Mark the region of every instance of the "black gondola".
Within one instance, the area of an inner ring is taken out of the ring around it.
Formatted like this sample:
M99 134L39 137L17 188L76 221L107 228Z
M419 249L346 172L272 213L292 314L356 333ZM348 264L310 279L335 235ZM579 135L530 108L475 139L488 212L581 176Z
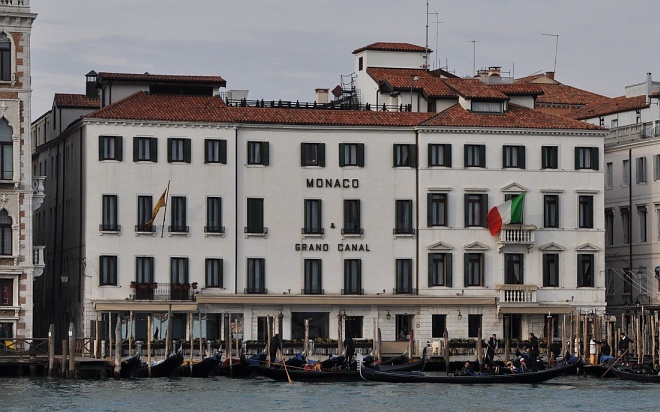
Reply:
M140 363L140 357L138 353L125 359L121 361L120 370L120 379L126 379L131 378L135 370Z
M275 364L270 367L259 364L250 364L249 368L259 375L278 381L286 381L290 378L293 381L308 382L339 382L360 381L361 379L357 365L347 368L341 368L317 369L308 367L306 368L297 368L287 367L286 370L279 365ZM421 358L418 362L390 365L381 365L375 364L365 367L391 371L422 371L427 361L426 354L426 350Z
M180 353L176 353L163 360L160 361L151 366L151 377L149 374L149 368L147 364L143 363L138 366L133 373L133 377L140 378L145 378L150 377L154 378L167 377L172 377L175 371L183 362L183 357Z
M620 379L647 383L660 383L660 371L652 368L651 365L643 364L645 365L638 365L636 364L634 368L626 368L616 367L612 368L612 372Z
M486 383L490 384L497 383L536 383L546 381L553 378L570 372L574 372L581 362L578 357L570 361L558 363L554 367L538 371L519 372L515 373L483 374L474 373L456 376L429 375L417 372L381 371L369 368L360 368L359 371L363 379L368 381L372 381L396 383L422 383L479 384Z
M174 376L187 377L208 377L211 373L218 365L220 361L220 357L215 353L213 356L205 358L198 362L193 362L191 368L190 364L185 364L180 366L176 368Z

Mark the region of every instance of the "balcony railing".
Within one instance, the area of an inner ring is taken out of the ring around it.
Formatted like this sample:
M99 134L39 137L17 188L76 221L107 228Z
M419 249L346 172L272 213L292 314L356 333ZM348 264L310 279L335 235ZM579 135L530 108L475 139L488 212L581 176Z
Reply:
M630 142L640 138L647 138L660 136L660 121L656 121L655 123L650 122L633 124L625 126L610 128L609 133L605 141L605 149L614 145Z
M138 233L155 233L157 229L157 225L148 225L144 224L146 225L135 225L135 232Z
M268 290L265 288L244 288L244 294L268 294Z
M531 245L535 243L535 239L534 235L536 226L532 225L503 225L499 237L499 242L502 244L518 244Z
M415 228L410 227L406 227L404 228L394 228L393 230L393 234L396 235L414 235L416 232Z
M301 289L301 294L310 295L323 295L324 293L324 289L314 288L308 288L304 289Z
M512 285L504 284L502 285L497 285L496 288L499 293L499 301L502 303L535 303L537 300L536 293L539 287L535 285Z
M409 295L413 295L417 294L417 290L416 288L408 287L403 287L399 288L394 288L393 290L393 294L398 295L406 294Z
M117 224L107 223L103 223L99 225L99 231L106 232L120 232L121 230L121 225Z
M173 233L188 233L189 231L189 226L168 226L168 232Z
M234 99L230 98L228 94L221 93L221 97L223 97L227 106L236 107L280 108L293 109L314 109L337 110L377 111L404 112L409 112L413 110L410 104L387 105L387 104L372 105L368 103L362 104L349 101L332 101L328 103L322 104L315 102L285 101L286 100L260 100Z
M304 235L323 235L324 233L324 228L316 228L306 227L301 229L301 233Z
M225 232L225 227L223 226L204 226L204 231L205 233L218 234L224 234Z
M344 235L363 235L364 233L364 229L362 228L342 228L341 230L341 234Z
M351 289L341 289L341 294L344 295L364 295L364 289L353 288Z
M186 301L194 301L195 291L197 287L197 282L191 284L187 283L182 284L178 283L173 284L165 283L138 283L132 282L131 284L132 296L134 300L150 300L165 301L169 300Z

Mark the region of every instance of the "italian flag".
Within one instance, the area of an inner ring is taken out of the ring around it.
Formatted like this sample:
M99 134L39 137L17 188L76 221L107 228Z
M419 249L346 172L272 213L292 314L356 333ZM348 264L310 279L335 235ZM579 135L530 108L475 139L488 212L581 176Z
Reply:
M518 223L522 222L522 216L524 201L524 193L516 196L502 204L494 207L490 210L487 216L488 227L490 231L491 235L495 236L499 233L503 224Z

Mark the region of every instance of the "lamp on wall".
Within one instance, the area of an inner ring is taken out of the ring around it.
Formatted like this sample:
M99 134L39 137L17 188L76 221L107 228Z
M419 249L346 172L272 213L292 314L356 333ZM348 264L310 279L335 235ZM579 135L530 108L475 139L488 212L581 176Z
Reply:
M64 273L66 274L64 274L60 276L62 284L63 283L67 283L68 281L68 274Z
M461 320L462 320L462 315L460 310L458 310L458 319Z
M391 315L388 309L386 316L386 319L389 320L391 319Z

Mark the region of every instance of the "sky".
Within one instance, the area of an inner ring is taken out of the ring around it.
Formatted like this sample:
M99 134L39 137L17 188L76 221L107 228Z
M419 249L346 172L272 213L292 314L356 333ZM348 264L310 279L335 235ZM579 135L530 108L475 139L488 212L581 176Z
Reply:
M625 95L625 86L644 82L649 71L660 82L660 54L656 35L660 4L659 0L427 0L418 0L57 0L30 0L31 11L38 15L33 25L31 40L32 78L32 120L51 109L54 93L85 93L85 76L89 71L108 72L222 76L227 81L227 90L249 90L249 99L314 101L315 88L333 88L341 82L341 76L353 74L355 49L377 42L403 42L423 46L427 44L433 52L429 59L430 68L445 68L461 77L473 74L473 69L501 66L505 75L519 77L554 70L559 82L611 97Z

